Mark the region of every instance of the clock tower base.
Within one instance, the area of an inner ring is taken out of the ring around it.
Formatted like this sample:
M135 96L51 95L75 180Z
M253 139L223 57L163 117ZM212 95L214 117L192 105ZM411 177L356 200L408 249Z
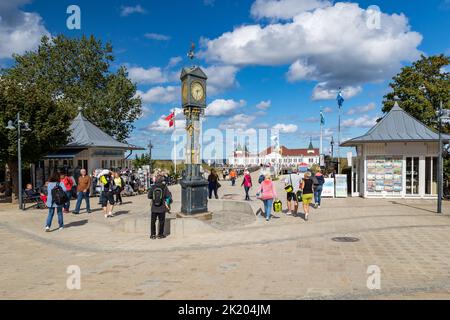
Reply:
M181 195L181 213L188 215L202 214L208 212L207 204L208 202L208 181L199 176L189 177L189 176L183 178L180 182L182 190Z

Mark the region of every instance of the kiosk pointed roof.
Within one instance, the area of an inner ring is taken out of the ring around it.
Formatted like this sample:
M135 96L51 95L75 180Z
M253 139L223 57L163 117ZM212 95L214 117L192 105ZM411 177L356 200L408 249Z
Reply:
M85 118L80 111L72 122L70 126L71 135L69 139L69 142L66 146L66 148L93 147L100 147L121 149L128 150L143 150L143 148L128 144L120 142L115 139L103 131Z
M425 141L436 142L440 139L438 133L431 129L399 107L398 103L396 102L393 108L373 127L364 135L351 139L341 144L342 147L349 147L364 143L397 142L404 142ZM442 136L444 141L448 141L450 137L449 135L443 134Z

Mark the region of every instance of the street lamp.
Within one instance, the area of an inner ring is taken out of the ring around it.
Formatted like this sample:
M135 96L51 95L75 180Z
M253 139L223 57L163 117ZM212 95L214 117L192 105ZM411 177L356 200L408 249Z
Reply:
M24 132L31 131L29 127L28 123L24 123L20 118L20 111L17 115L17 116L15 121L9 120L6 129L11 130L16 130L17 128L18 140L18 187L19 205L19 209L23 210L22 183L22 170L21 147L21 131L26 131Z
M443 152L442 129L442 119L444 118L448 120L449 118L448 114L448 110L445 110L445 113L442 107L442 101L441 99L440 104L439 111L437 112L438 120L439 145L438 168L438 195L437 212L438 214L442 214L442 208L443 188Z
M442 209L443 187L443 155L442 157L443 152L442 129L442 120L443 118L448 120L449 118L448 110L443 111L442 106L442 101L441 99L439 109L436 114L438 121L439 148L438 161L438 188L437 211L438 214L442 214ZM426 96L427 90L425 85L421 84L419 88Z

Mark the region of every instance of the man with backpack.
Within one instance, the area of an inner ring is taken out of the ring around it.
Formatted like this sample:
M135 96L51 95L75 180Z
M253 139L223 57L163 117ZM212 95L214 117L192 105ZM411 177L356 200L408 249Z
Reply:
M325 182L325 179L322 173L320 168L313 178L314 190L314 195L315 203L314 207L317 209L318 208L320 208L321 202L321 195L323 190L323 186Z
M164 179L162 176L157 176L156 180L154 185L152 185L148 193L148 199L152 200L151 207L151 230L150 238L153 240L157 238L162 239L166 237L164 234L164 228L166 212L168 212L170 207L169 207L172 197L172 196L167 186L163 183ZM156 222L157 218L159 222L158 235L156 237Z
M111 171L107 170L103 170L99 179L99 181L103 188L100 199L101 199L101 203L104 213L105 218L110 218L114 216L113 211L115 203L114 196L118 187L115 184Z
M63 213L63 207L67 200L67 190L64 183L60 182L60 175L56 172L51 175L49 180L47 189L48 193L47 198L47 202L46 204L49 210L49 213L46 222L45 231L50 233L50 230L54 214L56 208L57 212L59 226L59 230L64 230Z

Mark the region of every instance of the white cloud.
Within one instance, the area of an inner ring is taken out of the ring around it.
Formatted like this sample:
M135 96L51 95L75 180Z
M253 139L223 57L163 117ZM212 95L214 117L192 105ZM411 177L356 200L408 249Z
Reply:
M359 114L364 113L366 113L375 109L376 107L375 103L372 102L366 105L352 108L350 108L346 113L347 115L351 115L359 113Z
M153 113L153 109L151 109L151 108L147 106L143 106L142 108L142 112L141 119L147 118L147 117Z
M298 130L298 126L293 124L275 124L272 129L275 130L279 131L281 133L294 133Z
M374 126L376 123L377 117L369 117L368 115L364 115L364 116L354 119L347 119L342 122L342 127L347 128L345 127L360 128L368 128Z
M250 130L252 129L247 127L255 120L255 116L248 115L244 114L237 114L235 115L219 125L219 128L223 130L230 129L234 129L242 131L245 130Z
M165 115L163 115L158 119L152 122L146 129L149 131L154 131L164 133L170 133L175 131L173 130L179 130L184 128L185 126L185 119L183 115L183 112L181 108L173 108ZM175 126L173 127L169 127L169 122L164 119L172 112L175 112Z
M167 81L167 79L160 67L152 67L147 69L140 67L132 67L128 69L129 77L132 81L141 84L150 84L163 83Z
M314 66L310 65L305 61L307 60L296 60L289 68L289 70L287 74L287 78L289 82L293 82L301 80L314 80L314 75L316 71Z
M124 17L128 16L135 13L142 14L146 14L147 12L141 5L138 5L134 6L122 6L120 15Z
M420 54L418 47L422 40L421 34L412 31L407 18L402 14L391 14L381 13L380 28L368 27L369 10L361 9L357 3L338 3L295 15L292 20L284 23L279 22L266 25L253 24L240 26L214 39L203 39L202 44L205 49L199 55L210 61L236 66L261 65L273 66L284 65L291 65L287 76L291 81L302 80L313 80L321 83L321 90L315 95L316 99L327 96L325 90L348 87L357 88L366 83L383 81L392 77L402 67L402 62L415 60Z
M169 127L169 123L170 122L166 121L164 116L162 116L162 117L155 121L150 124L147 128L147 130L151 131L155 131L165 133L173 132L174 128L173 127Z
M222 65L213 65L202 69L208 77L208 95L213 96L226 90L234 87L237 85L236 78L236 74L239 70L236 66Z
M155 33L147 33L143 36L146 38L151 40L164 41L168 41L172 38L171 37L166 35Z
M332 113L333 111L333 109L329 107L327 107L323 109L323 113Z
M29 2L28 0L12 0L10 1L0 1L0 59L11 58L12 54L22 54L27 51L36 49L39 45L42 36L46 35L50 37L50 34L45 27L40 15L36 13L20 11L18 7Z
M178 56L170 58L169 62L167 67L169 68L173 67L177 65L183 60L182 57Z
M240 108L246 105L246 101L244 100L236 101L231 99L227 100L221 99L216 99L207 106L205 113L205 115L209 117L220 116L225 116L230 115L234 113Z
M329 6L331 4L329 1L321 0L256 0L253 4L251 8L251 14L254 18L259 19L263 18L278 19L290 19L299 14L303 12L312 10L318 8Z
M327 88L327 84L325 83L318 83L313 90L312 97L313 100L329 100L336 99L338 94L339 89L331 89ZM361 92L363 87L359 86L347 86L342 89L342 93L345 99L348 99L355 96Z
M151 88L145 92L138 90L136 95L141 97L143 103L148 104L165 104L172 103L180 99L180 87L174 86L169 86L165 87L161 86Z
M267 110L271 105L271 100L266 100L268 101L262 101L256 105L256 108L260 110Z

